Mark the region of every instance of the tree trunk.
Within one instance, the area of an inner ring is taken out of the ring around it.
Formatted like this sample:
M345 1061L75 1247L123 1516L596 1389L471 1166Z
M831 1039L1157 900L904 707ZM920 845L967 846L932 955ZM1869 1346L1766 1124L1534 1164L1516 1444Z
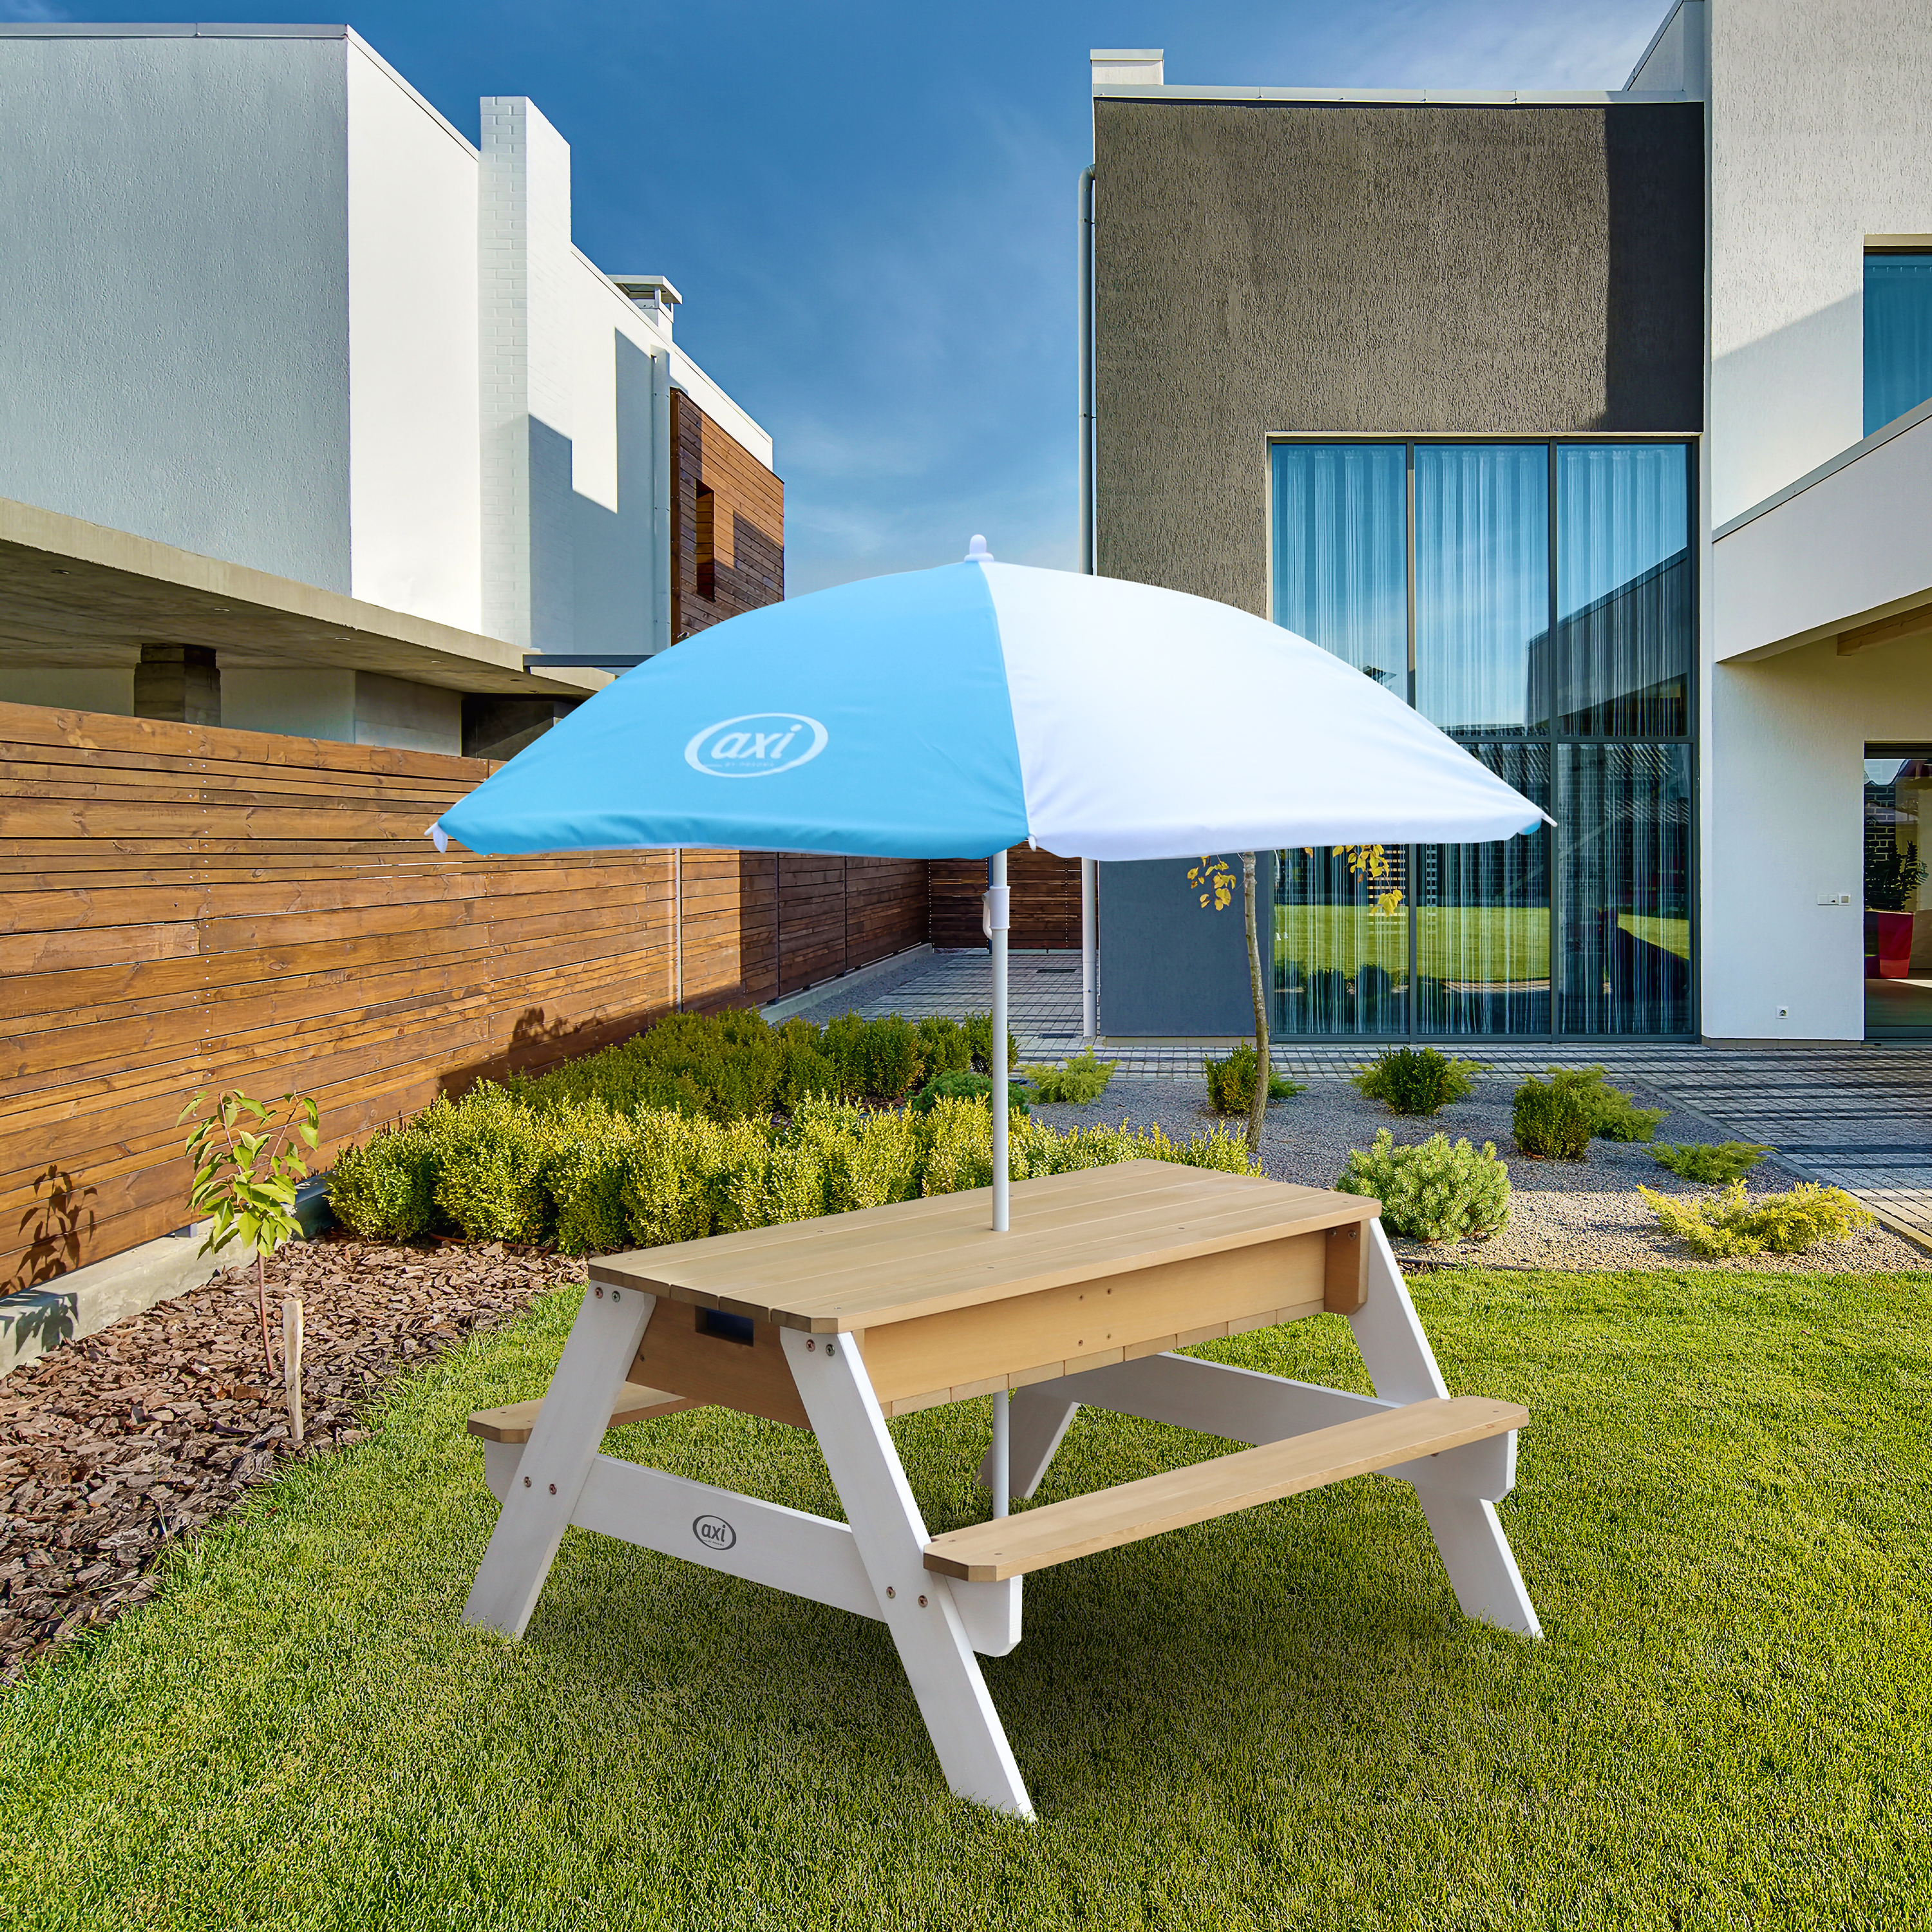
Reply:
M258 1311L266 1372L272 1382L277 1371L270 1340L268 1323L266 1310L265 1258L257 1251L257 1294Z
M1256 854L1250 850L1241 854L1244 878L1244 914L1252 1001L1257 1061L1256 1087L1247 1126L1247 1142L1250 1159L1258 1165L1271 1070L1270 1049L1260 946Z

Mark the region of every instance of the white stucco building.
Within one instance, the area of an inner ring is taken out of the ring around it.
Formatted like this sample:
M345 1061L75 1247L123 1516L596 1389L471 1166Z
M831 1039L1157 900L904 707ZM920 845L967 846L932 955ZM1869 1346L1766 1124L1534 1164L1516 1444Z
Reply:
M673 341L676 291L661 276L608 275L572 243L570 149L530 100L486 98L475 146L348 27L50 24L0 26L0 243L9 268L0 331L0 577L19 594L0 624L0 698L456 752L488 748L606 677L592 666L525 669L525 655L635 657L668 646L682 564L686 631L717 614L697 608L692 523L706 479L678 460L673 403L692 412L684 442L729 453L734 476L764 473L766 502L746 513L782 554L771 438ZM768 558L752 602L780 593ZM155 588L145 614L130 608L144 578Z

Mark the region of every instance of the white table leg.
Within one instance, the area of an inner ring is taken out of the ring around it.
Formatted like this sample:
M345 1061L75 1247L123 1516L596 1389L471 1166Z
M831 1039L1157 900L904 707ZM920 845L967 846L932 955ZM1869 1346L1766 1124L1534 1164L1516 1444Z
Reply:
M1451 1464L1439 1482L1406 1465L1402 1472L1415 1484L1442 1561L1465 1615L1538 1639L1543 1633L1492 1504L1484 1490L1505 1495L1514 1480L1514 1435L1508 1440L1507 1478L1498 1488L1478 1474L1490 1459ZM1370 1224L1367 1295L1363 1307L1348 1318L1378 1398L1404 1403L1448 1394L1446 1386L1378 1219Z
M1055 1382L1024 1387L1012 1394L1008 1406L1008 1495L1030 1498L1034 1494L1077 1412L1078 1404L1057 1392L1063 1384ZM994 1489L994 1453L990 1448L979 1469L981 1486Z
M928 1537L858 1351L846 1335L812 1337L787 1328L782 1337L801 1397L844 1508L859 1549L950 1786L956 1795L1030 1820L1033 1808L946 1580L923 1568L923 1553Z
M580 1309L465 1606L464 1622L520 1637L526 1626L610 1420L613 1406L633 1364L656 1299L650 1294L588 1286Z

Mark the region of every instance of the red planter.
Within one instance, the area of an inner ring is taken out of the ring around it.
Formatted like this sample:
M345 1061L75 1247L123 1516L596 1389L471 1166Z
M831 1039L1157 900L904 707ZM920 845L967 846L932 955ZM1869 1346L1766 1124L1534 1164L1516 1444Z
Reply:
M1867 976L1902 980L1909 976L1913 933L1913 915L1910 911L1896 912L1868 909L1866 915L1868 935Z

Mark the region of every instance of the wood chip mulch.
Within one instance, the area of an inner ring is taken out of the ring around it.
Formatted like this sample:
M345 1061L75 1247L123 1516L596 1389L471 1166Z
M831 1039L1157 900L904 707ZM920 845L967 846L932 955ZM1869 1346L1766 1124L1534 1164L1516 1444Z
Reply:
M152 1566L163 1550L220 1514L292 1454L281 1378L265 1374L251 1266L228 1270L206 1286L0 1377L0 1684L80 1628L103 1622L153 1593ZM582 1262L497 1245L396 1249L339 1236L286 1247L268 1266L271 1326L280 1363L280 1298L290 1292L304 1300L304 1455L359 1439L362 1408L381 1385L478 1328L509 1318L546 1291L582 1277Z

